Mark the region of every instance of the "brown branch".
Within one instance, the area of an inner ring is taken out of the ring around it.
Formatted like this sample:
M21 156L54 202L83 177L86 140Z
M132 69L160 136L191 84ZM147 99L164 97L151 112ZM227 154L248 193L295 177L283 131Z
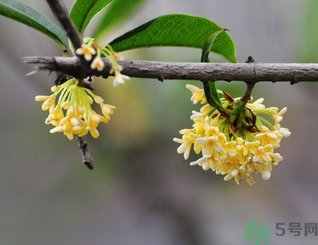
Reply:
M244 95L242 98L243 101L247 102L251 99L251 95L252 91L254 88L255 83L253 82L249 83L246 83L247 87Z
M93 160L89 152L88 152L86 140L85 142L82 137L77 136L78 146L81 152L83 164L87 166L88 168L88 169L92 170L94 168L93 165Z
M132 60L117 61L123 68L122 73L131 77L144 78L155 78L161 81L167 79L190 80L210 80L215 81L219 80L232 81L258 82L267 81L276 82L285 81L289 81L293 84L298 82L311 81L318 81L318 64L278 63L196 63L174 62L161 62ZM83 70L83 62L77 57L25 57L20 60L25 63L36 64L36 70L42 70L57 71L79 78L84 78L90 76L97 76L108 77L111 66L107 59L103 59L106 67L101 71L93 70L88 66Z
M55 16L62 26L66 33L72 43L75 50L81 47L82 41L82 39L80 35L72 21L69 16L69 14L65 6L62 1L58 0L47 0L48 3L51 9Z

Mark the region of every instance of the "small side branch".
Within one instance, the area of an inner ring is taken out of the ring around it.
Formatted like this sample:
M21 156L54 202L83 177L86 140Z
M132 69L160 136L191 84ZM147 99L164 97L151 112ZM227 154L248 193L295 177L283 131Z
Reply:
M68 12L64 4L59 0L47 0L48 3L51 9L55 16L62 26L73 45L75 50L81 47L82 41L82 39L76 28L73 23L69 16Z
M275 82L290 82L293 84L299 82L318 82L318 64L312 63L301 64L297 63L253 63L253 65L246 63L196 63L174 62L161 62L132 60L117 61L123 68L122 73L131 77L142 78L153 78L161 80L169 79L186 80L209 80L216 81L220 80L231 81L260 82L266 81ZM111 65L107 59L103 59L105 66L102 71L92 70L88 65L83 70L82 61L77 57L24 57L21 61L25 63L36 64L36 70L58 71L78 78L85 78L89 76L101 76L107 78L110 74Z
M87 146L86 140L85 142L82 137L77 136L78 146L81 152L83 163L85 165L91 170L94 168L93 165L93 159L88 151Z
M251 94L254 87L255 83L247 83L247 87L244 95L242 98L243 101L248 102L251 98Z

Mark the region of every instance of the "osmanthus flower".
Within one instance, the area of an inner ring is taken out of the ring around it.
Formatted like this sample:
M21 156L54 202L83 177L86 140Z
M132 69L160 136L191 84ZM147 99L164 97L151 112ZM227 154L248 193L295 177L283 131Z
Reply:
M211 170L218 174L225 175L224 180L234 179L238 185L244 177L250 185L255 183L252 174L259 172L264 180L268 180L271 175L272 168L278 164L284 158L274 150L278 148L283 137L289 137L291 133L288 129L280 126L284 114L287 110L287 107L280 110L276 107L266 108L263 103L264 99L258 99L252 103L242 102L241 98L233 99L228 93L224 92L224 97L220 100L224 109L223 113L209 104L208 105L204 90L192 85L187 85L187 87L192 93L191 101L195 104L199 102L203 105L199 112L193 111L190 118L193 122L192 128L180 130L183 139L173 138L174 141L181 144L177 151L180 154L184 154L184 158L188 159L192 146L195 153L202 155L199 159L190 163L191 166L197 165L201 166L204 170ZM267 118L271 118L271 122L261 116L267 114Z
M84 44L81 45L81 48L79 48L74 52L78 55L84 55L84 57L87 61L91 61L90 65L91 69L96 69L101 72L105 66L103 62L102 57L104 57L108 59L111 65L111 69L109 73L115 76L113 83L114 87L121 85L123 85L125 80L129 80L131 77L121 74L121 71L124 69L117 62L117 60L123 60L123 58L113 51L112 47L110 45L102 46L98 45L94 40L94 38L86 37L88 38L84 38Z
M34 100L43 102L42 106L42 110L49 110L49 115L45 121L46 124L51 124L55 127L50 130L50 133L63 132L71 141L74 136L85 136L89 131L93 138L97 138L99 135L97 128L100 122L107 123L110 119L110 115L113 114L115 107L109 104L105 104L102 98L96 95L80 80L73 78L60 85L51 87L53 94L49 96L36 96ZM94 102L99 104L102 113L99 114L93 110L91 106Z
M90 61L95 54L96 54L96 50L94 48L87 44L82 44L81 47L76 50L76 54L79 55L84 55L84 58L88 61Z

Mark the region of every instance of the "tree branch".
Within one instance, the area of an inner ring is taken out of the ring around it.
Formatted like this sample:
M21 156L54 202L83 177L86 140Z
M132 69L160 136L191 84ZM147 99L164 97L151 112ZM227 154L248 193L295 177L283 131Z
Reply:
M117 61L123 68L122 73L131 77L142 78L155 78L161 81L167 79L190 80L207 80L218 81L216 80L255 82L269 81L274 82L289 81L293 84L298 82L311 81L318 81L318 64L279 63L196 63L174 62L160 62L132 60ZM25 63L36 64L36 70L42 70L57 71L79 78L85 78L89 76L101 76L107 78L110 74L109 73L111 66L107 59L103 59L105 66L103 71L92 70L88 65L83 71L82 61L77 57L24 57L20 59Z
M94 168L93 163L93 159L90 154L88 150L86 141L81 137L77 136L78 146L80 150L82 157L83 164L87 166L88 169L92 170Z
M75 50L81 47L82 41L82 39L80 35L75 26L70 18L67 10L64 4L59 0L46 0L49 5L52 11L62 26L66 33L72 43Z

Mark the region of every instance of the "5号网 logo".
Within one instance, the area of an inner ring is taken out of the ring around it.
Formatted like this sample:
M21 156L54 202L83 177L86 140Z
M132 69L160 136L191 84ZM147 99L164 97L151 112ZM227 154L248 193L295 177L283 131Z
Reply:
M247 241L253 241L255 238L254 244L257 245L261 244L261 243L264 239L264 243L267 244L270 242L269 239L269 235L272 229L272 227L265 227L267 226L263 224L263 222L262 220L259 227L257 227L259 222L255 221L248 221L247 224L246 229L246 233L243 237L244 240Z

